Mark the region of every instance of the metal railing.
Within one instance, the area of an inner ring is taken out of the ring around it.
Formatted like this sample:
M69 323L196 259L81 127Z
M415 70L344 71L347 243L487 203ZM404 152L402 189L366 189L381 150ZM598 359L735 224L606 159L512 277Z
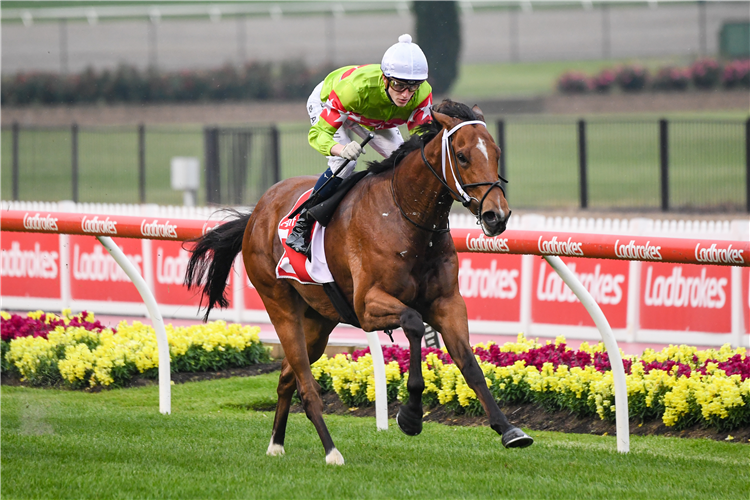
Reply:
M510 204L519 208L569 208L680 211L750 212L750 120L655 120L651 121L534 119L497 120L495 137L503 152L499 168L509 183L506 187ZM274 182L298 175L319 175L326 167L326 160L307 144L307 124L219 128L143 127L93 127L73 125L62 128L23 127L17 124L2 130L2 198L15 200L182 204L182 193L170 189L170 158L177 156L190 156L202 159L204 174L198 204L253 205ZM370 161L379 159L371 152L362 159Z
M50 20L75 19L86 20L93 25L101 19L131 19L146 18L156 23L163 18L207 18L213 21L217 21L224 17L248 15L276 18L286 15L312 15L329 14L340 16L350 13L394 12L407 15L411 9L411 1L402 0L354 1L340 1L223 3L181 4L173 5L155 2L151 5L113 5L74 7L0 9L0 21L20 21L28 25L37 20L46 21ZM620 6L625 5L657 7L661 5L682 5L699 3L699 0L458 0L458 6L464 12L470 13L476 10L497 9L520 9L527 13L535 9L556 8L580 8L586 10L609 5ZM705 3L728 3L728 0L709 0Z

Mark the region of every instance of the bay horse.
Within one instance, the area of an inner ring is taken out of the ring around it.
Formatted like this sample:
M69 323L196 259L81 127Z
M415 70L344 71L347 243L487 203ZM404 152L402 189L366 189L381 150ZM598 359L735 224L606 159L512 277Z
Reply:
M508 421L493 398L470 345L466 305L458 290L458 257L448 226L450 208L454 200L460 201L474 213L486 236L496 236L504 231L511 212L499 181L498 166L500 150L488 132L481 109L447 100L431 110L433 120L383 161L369 164L369 173L346 194L325 231L325 251L330 271L365 331L403 329L410 345L408 401L400 406L396 421L406 435L418 435L422 429L422 394L425 386L421 370L421 343L426 323L442 334L447 350L483 406L492 429L501 434L504 447L527 447L534 439ZM284 251L277 232L280 220L288 214L301 194L312 187L318 177L294 177L275 184L263 195L250 213L239 213L193 242L185 282L189 289L199 288L206 305L206 319L213 306L227 307L225 288L234 258L241 251L247 275L261 297L285 353L277 389L278 401L267 455L284 455L285 432L294 389L298 390L307 418L312 422L322 442L328 464L344 464L344 459L336 448L323 419L323 405L318 386L311 372L311 364L323 354L330 333L342 319L321 286L301 284L294 280L276 278L275 267Z

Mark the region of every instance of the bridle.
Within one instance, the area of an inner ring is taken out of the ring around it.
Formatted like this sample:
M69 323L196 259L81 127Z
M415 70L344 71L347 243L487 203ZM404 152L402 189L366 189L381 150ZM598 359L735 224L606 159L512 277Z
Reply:
M493 182L482 182L465 184L457 167L457 159L455 160L456 168L452 161L457 157L452 142L452 135L460 128L467 125L481 125L486 127L485 121L477 120L472 120L459 123L449 131L443 130L441 142L442 178L428 160L425 154L425 144L423 139L420 146L422 159L432 173L450 193L454 199L461 202L464 207L468 208L472 201L477 201L479 205L476 215L478 225L484 229L481 223L481 214L484 201L494 187L498 187L505 197L505 192L500 182L509 182L500 176L498 180ZM417 227L430 232L441 233L450 231L450 226L438 230L423 226L409 218L396 199L394 186L395 168L391 182L391 189L394 201L404 218ZM481 200L466 193L466 189L481 186L490 186ZM450 187L447 182L446 165L451 172L456 190Z

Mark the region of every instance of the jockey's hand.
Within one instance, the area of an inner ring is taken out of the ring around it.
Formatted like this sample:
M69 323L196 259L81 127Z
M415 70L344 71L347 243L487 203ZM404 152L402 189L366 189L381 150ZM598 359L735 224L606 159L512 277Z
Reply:
M353 141L345 145L339 156L343 158L351 161L355 161L360 155L363 151L362 147L357 143Z

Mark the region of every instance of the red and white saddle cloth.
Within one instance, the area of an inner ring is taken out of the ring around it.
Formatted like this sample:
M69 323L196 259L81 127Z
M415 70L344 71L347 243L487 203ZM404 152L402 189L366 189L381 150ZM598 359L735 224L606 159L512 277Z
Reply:
M311 260L307 260L304 255L295 251L286 245L286 240L300 215L296 215L293 219L288 219L289 214L293 212L298 206L307 200L312 192L311 188L301 196L287 215L283 217L278 226L278 235L285 251L277 265L276 270L276 278L293 279L303 284L321 284L335 281L328 268L325 254L324 241L325 227L321 226L316 222L313 229L311 247Z

